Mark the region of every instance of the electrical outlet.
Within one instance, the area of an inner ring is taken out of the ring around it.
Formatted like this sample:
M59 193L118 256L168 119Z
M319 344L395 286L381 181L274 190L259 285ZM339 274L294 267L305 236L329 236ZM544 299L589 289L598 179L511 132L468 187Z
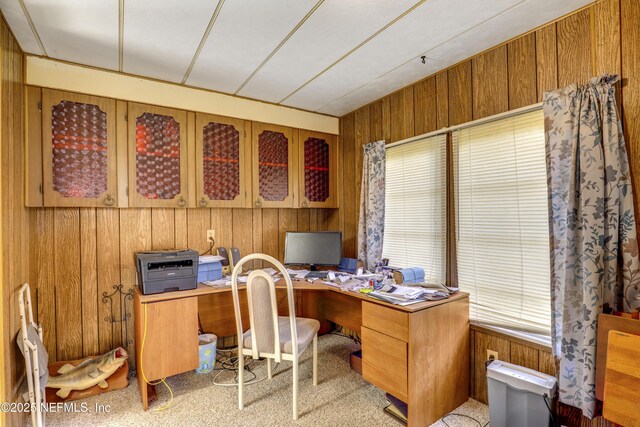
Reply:
M209 243L215 240L215 230L207 230L207 242Z
M499 360L497 351L489 350L488 348L487 353L487 360Z

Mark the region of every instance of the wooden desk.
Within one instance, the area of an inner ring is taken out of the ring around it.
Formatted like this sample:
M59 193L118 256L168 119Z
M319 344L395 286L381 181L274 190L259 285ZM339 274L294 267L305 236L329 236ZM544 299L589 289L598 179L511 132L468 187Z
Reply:
M468 293L458 293L445 300L420 303L404 307L387 303L359 293L345 292L319 282L294 281L297 316L320 319L323 332L331 331L330 321L361 333L362 341L363 369L364 379L408 403L409 426L423 426L431 424L466 401L469 388L469 322ZM145 296L136 291L134 299L136 331L136 359L150 381L196 368L198 364L197 339L197 312L205 331L221 336L236 334L231 288L216 288L200 285L194 290ZM143 309L148 304L147 334L143 361L140 356L144 320ZM283 286L278 285L279 312L286 315L288 309ZM144 408L148 408L146 383L138 374ZM248 314L245 303L242 307L243 324L248 326ZM181 357L176 357L174 349L180 349ZM154 307L158 303L166 306ZM165 334L172 338L160 337ZM173 344L164 346L169 341Z

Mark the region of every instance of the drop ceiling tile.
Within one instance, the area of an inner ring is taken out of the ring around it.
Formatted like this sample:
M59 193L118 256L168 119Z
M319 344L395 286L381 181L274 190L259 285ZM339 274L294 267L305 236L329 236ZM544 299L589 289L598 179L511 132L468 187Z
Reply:
M50 57L92 66L109 69L118 69L118 30L118 1L90 0L23 0L26 6L47 52Z
M269 1L227 0L223 6L215 24L188 79L186 84L231 93L235 93L244 82L316 4L316 0L273 0Z
M376 37L305 87L284 101L284 105L291 105L306 109L317 110L332 101L353 91L415 57L453 38L462 32L489 19L502 11L519 3L519 0L494 0L489 2L482 0L429 0Z
M35 36L30 27L27 19L18 1L14 0L0 0L0 9L23 51L38 55L44 54L38 44Z
M574 0L558 3L553 0L532 0L522 3L472 28L449 41L423 53L428 57L427 64L422 64L418 55L404 64L357 89L321 107L317 111L328 114L341 116L381 97L453 65L478 53L511 39L560 17L589 3L588 0Z
M181 82L189 66L218 3L214 0L191 0L186 8L184 0L163 0L162 2L142 1L125 1L123 45L123 71L133 74L146 76L173 82Z
M274 102L278 102L344 55L417 3L417 0L388 1L384 0L362 1L326 0L286 43L248 83L238 94L244 96Z

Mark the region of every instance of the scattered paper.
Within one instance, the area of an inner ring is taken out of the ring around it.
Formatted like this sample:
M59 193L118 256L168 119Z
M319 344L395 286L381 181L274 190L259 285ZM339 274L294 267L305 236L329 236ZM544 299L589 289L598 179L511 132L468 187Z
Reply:
M218 255L205 255L203 256L199 256L199 263L202 264L223 261L225 258Z

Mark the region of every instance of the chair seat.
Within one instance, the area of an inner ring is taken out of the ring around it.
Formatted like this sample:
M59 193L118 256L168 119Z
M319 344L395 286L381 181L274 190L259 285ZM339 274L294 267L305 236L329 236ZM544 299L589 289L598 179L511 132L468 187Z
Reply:
M311 342L313 338L319 330L320 324L318 320L306 318L296 318L296 327L298 346L298 354L302 353L308 346ZM278 316L278 321L279 331L281 346L281 352L289 354L293 354L293 347L292 343L290 322L289 317ZM243 334L243 348L252 349L252 343L251 328Z

